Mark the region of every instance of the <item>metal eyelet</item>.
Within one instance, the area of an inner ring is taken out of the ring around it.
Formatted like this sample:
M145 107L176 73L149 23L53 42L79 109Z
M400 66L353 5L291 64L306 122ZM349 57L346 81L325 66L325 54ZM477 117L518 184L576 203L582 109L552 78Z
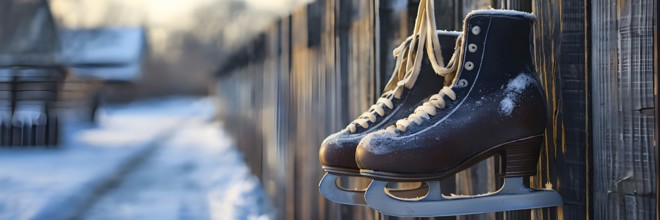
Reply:
M473 69L474 68L474 64L472 62L468 61L467 61L464 66L465 66L465 69L469 71Z
M469 52L473 52L472 53L476 52L478 47L477 46L476 44L469 44L468 47Z
M459 79L458 86L460 88L464 88L468 86L468 81L465 79L461 79L460 81Z
M480 32L480 28L479 26L476 26L472 27L471 31L474 35L478 35Z

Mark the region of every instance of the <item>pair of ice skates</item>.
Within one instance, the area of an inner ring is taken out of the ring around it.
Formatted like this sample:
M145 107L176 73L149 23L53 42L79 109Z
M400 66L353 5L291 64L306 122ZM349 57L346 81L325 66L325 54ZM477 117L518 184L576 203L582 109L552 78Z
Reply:
M327 174L321 179L320 191L326 198L335 202L350 205L367 205L387 215L415 217L459 215L549 207L561 205L562 199L558 193L550 189L530 189L523 184L523 178L535 174L547 118L544 93L534 68L532 53L532 27L535 17L528 13L505 10L484 10L471 12L464 21L463 32L436 32L432 0L421 0L413 35L404 41L394 52L397 62L393 75L386 87L384 93L373 106L345 128L325 139L320 150L320 160ZM494 155L501 155L501 172L505 184L497 192L472 196L446 196L442 194L439 181ZM367 189L345 189L337 185L338 176L363 176L373 180ZM426 182L426 186L408 189L396 189L387 187L390 182Z

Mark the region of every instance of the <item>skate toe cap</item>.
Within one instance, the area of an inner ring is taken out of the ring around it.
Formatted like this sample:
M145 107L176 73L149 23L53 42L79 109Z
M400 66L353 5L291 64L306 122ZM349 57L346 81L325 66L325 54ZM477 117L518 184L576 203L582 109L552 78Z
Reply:
M322 143L319 152L319 159L322 165L325 166L337 168L353 169L357 171L358 168L355 162L355 150L359 141L362 138L356 137L350 137L350 135L346 135L345 132L338 132L326 138Z
M378 171L396 173L409 173L428 172L436 167L428 166L429 160L432 156L422 149L419 149L415 143L408 138L399 137L396 133L389 131L384 130L367 135L360 143L356 150L356 163L361 170L368 171Z
M359 168L364 169L379 169L383 168L384 164L393 159L396 159L395 155L397 150L392 138L395 134L385 130L381 130L367 135L361 140L357 147L355 160Z

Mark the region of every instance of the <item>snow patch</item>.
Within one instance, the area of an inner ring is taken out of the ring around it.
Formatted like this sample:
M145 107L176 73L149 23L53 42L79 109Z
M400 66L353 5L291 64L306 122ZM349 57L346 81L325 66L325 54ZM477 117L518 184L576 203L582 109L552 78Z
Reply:
M332 134L325 139L324 141L327 145L328 146L335 146L334 144L338 142L339 142L339 138L340 136L343 132L350 133L350 132L346 130L348 129L344 129L344 131L339 132Z
M519 11L504 9L482 9L480 10L474 10L469 13L468 12L467 18L471 17L475 15L500 15L515 16L522 17L528 19L536 19L536 15L528 13Z
M436 32L437 34L448 35L453 35L453 36L457 37L463 33L459 31L442 30L437 30Z
M397 148L391 146L386 143L384 144L378 143L370 144L374 141L381 141L391 139L396 135L395 129L388 128L386 129L377 131L370 134L364 137L361 141L359 145L369 152L378 155L386 154Z
M145 170L130 174L124 180L135 179L130 182L123 182L120 187L144 187L142 192L114 190L108 193L90 209L87 215L100 214L99 218L86 217L82 219L165 219L169 218L188 219L273 219L270 203L257 178L252 175L228 134L222 131L219 125L210 121L214 114L214 104L211 98L187 97L171 97L173 98L142 101L127 105L105 106L100 110L100 120L93 126L68 120L63 121L63 146L56 149L0 148L0 219L70 219L109 178L113 178L126 162L142 154L148 146L158 142L158 152L141 165ZM108 208L99 204L113 204Z
M515 104L511 97L505 97L500 103L500 110L508 115L510 115L513 110Z
M509 81L505 89L505 97L500 103L500 112L508 116L510 116L517 104L519 97L523 90L533 82L533 78L528 75L529 74L524 73L520 73L517 77Z
M200 104L202 112L186 119L186 122L178 125L178 129L160 143L158 152L149 158L138 168L122 180L122 184L99 200L83 219L166 219L170 218L189 219L274 219L273 212L269 199L256 177L251 174L229 134L222 130L221 122L210 121L214 111L204 111L204 109L212 109L212 105ZM170 109L166 115L177 115L178 109ZM193 104L180 105L180 110L186 110Z
M264 220L274 218L269 214L264 212L263 202L267 199L264 192L255 176L250 178L234 180L227 188L217 188L209 193L208 198L211 213L210 214L212 219L251 219ZM241 175L250 175L248 170Z

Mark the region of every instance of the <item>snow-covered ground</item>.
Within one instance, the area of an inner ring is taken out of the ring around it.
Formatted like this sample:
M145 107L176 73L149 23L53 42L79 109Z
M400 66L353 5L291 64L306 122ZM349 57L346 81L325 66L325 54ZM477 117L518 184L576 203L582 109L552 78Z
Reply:
M103 108L98 125L94 127L86 127L78 123L70 123L65 127L69 136L65 137L64 144L60 149L0 149L0 219L63 219L73 217L90 219L270 219L268 201L256 178L252 176L229 138L212 119L213 105L208 98L171 98L160 100L146 101L129 105Z

